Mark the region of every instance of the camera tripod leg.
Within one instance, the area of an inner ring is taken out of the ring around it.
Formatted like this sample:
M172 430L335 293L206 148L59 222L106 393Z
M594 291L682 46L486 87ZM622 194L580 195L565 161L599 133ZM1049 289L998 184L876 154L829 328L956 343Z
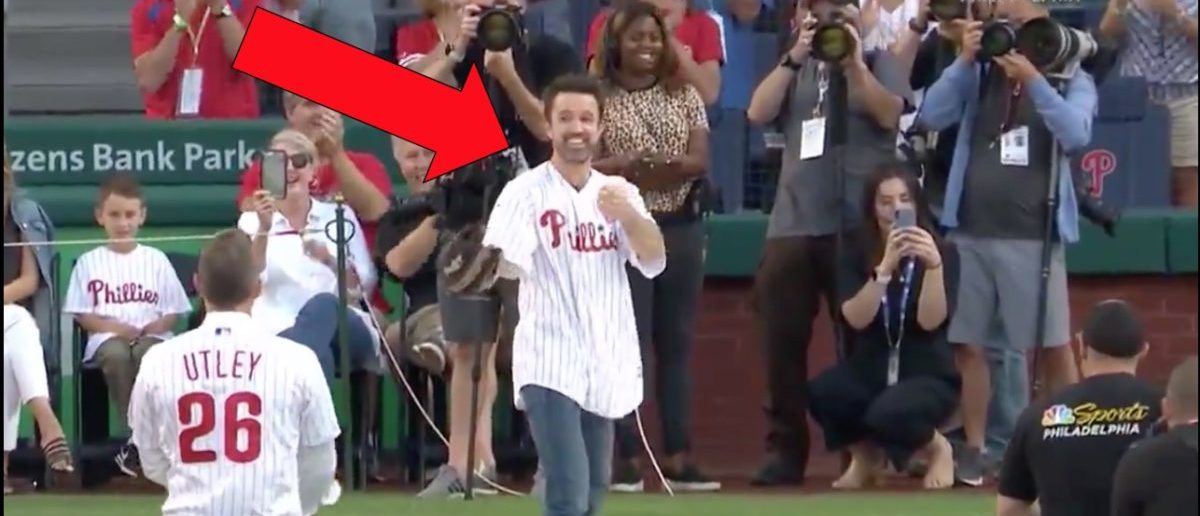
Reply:
M476 467L476 447L479 418L479 394L482 375L483 349L485 345L481 343L475 345L471 377L472 382L470 399L471 409L469 420L469 436L467 452L467 471L463 472L465 476L465 487L464 500L472 500L474 496L475 475Z

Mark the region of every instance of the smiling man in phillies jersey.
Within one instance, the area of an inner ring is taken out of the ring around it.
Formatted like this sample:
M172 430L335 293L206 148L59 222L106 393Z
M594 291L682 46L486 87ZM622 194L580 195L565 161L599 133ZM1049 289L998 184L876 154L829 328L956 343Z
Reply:
M334 478L336 456L334 441L340 432L327 383L314 353L308 348L260 329L250 318L250 308L262 285L254 272L250 238L236 229L221 233L201 255L195 283L209 310L201 326L151 349L146 354L133 391L129 416L145 477L168 488L168 497L162 508L164 516L305 516L316 513L324 494L336 489Z
M520 279L519 320L514 335L513 380L517 406L527 412L545 480L544 515L549 516L580 516L597 514L610 480L614 421L635 411L642 401L641 359L626 264L651 279L665 269L665 250L661 232L645 208L636 187L619 177L602 175L591 167L591 159L599 141L602 99L601 86L591 78L568 76L549 85L543 99L553 150L551 160L515 178L505 186L490 216L483 244L502 253L504 275Z

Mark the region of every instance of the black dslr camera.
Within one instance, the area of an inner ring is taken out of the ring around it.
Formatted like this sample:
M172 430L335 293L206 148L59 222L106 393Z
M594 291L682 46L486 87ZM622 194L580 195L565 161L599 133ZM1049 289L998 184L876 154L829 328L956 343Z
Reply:
M480 44L487 50L499 52L521 45L525 32L522 13L519 6L502 3L485 9L480 13L477 33Z

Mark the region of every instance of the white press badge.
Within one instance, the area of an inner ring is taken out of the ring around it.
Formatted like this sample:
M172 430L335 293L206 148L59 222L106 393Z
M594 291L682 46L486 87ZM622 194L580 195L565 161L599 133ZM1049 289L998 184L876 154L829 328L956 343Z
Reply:
M201 42L211 14L211 8L206 8L198 30L194 32L189 22L186 29L192 44L191 66L185 69L182 76L178 98L177 115L183 117L198 116L200 112L203 78L203 70L197 65Z
M199 114L202 89L203 73L203 69L196 67L191 67L184 70L179 93L178 115L183 116L195 116Z
M823 155L825 145L826 121L825 117L818 117L803 122L802 127L802 135L800 156L801 160L806 160L819 157Z
M818 98L813 110L813 118L804 121L802 125L802 135L800 156L801 160L817 158L823 155L825 145L826 127L826 119L823 114L823 110L829 84L829 78L822 62L818 71L820 77L818 83Z
M1029 166L1029 126L1020 126L1001 135L1001 164L1008 166Z

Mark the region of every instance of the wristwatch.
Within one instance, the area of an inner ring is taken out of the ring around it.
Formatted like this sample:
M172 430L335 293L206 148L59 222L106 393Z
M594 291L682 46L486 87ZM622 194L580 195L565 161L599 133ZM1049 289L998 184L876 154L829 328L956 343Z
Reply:
M780 67L784 67L795 71L802 69L802 63L796 62L792 57L790 53L785 53L781 59L779 65Z
M234 12L228 3L227 3L214 15L218 18L224 18L228 17L233 16Z
M175 13L173 17L173 28L178 31L185 31L189 29L189 24L187 20L181 15L179 13Z

